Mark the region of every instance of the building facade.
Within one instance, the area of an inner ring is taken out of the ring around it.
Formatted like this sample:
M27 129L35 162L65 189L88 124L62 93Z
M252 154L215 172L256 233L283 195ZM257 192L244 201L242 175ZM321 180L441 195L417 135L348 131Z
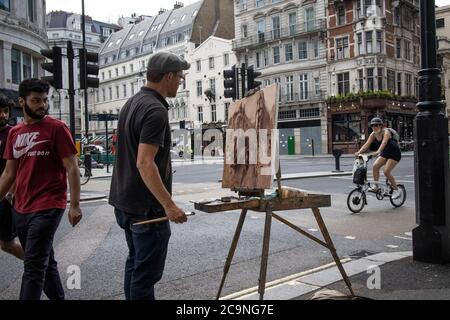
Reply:
M327 50L329 91L328 106L328 153L338 148L348 153L356 152L372 132L368 125L372 117L380 116L386 120L388 125L397 130L400 135L402 143L413 140L413 121L417 111L416 106L418 94L418 73L420 62L420 21L418 0L336 0L329 0L327 26L328 31Z
M447 117L450 116L450 6L444 6L436 9L436 23L438 43L438 60L443 73L442 74L442 80L443 96L446 102L446 113ZM450 134L450 118L449 120L449 136Z
M40 51L48 48L47 43L46 26L45 22L46 12L45 0L35 0L31 1L15 0L0 0L0 92L15 100L18 106L18 89L20 82L25 79L34 77L39 78L45 74L40 65L44 61ZM19 121L24 117L20 108L16 108L12 113L12 117Z
M51 115L63 121L68 125L70 124L70 115L68 91L69 84L68 71L67 47L68 41L71 41L74 49L75 56L78 57L78 49L82 49L82 29L81 25L82 17L80 14L61 11L53 11L47 15L47 28L48 42L50 47L57 46L63 48L63 86L65 89L53 92L49 111ZM119 31L119 26L108 24L94 20L90 17L86 15L86 49L90 52L98 52L104 41L114 32ZM79 136L83 127L84 118L82 118L82 110L84 106L84 91L79 90L79 80L80 67L79 60L77 57L74 62L75 104L75 131L77 136Z
M234 38L233 0L203 0L184 7L182 3L177 3L172 10L161 10L157 15L143 19L111 35L100 50L100 88L94 92L91 101L90 110L91 114L106 113L117 114L129 98L138 92L146 83L146 67L151 54L162 51L168 51L183 57L196 67L194 61L190 61L191 57L195 55L195 50L211 36L230 40ZM187 123L186 128L193 128L196 124L198 117L196 104L191 102L192 93L191 88L196 87L192 69L186 74L186 81L181 85L177 98L170 101L174 108L169 112L172 131L178 129L182 123ZM95 135L105 135L106 125L101 122L91 122L90 131ZM117 127L117 121L108 122L110 134ZM203 95L202 99L207 96Z
M236 38L233 44L233 48L236 53L239 65L253 66L255 70L262 73L261 80L264 87L279 82L279 110L280 154L298 154L327 153L327 133L326 100L327 83L326 36L326 22L327 6L325 1L305 0L240 0L235 2L235 28Z

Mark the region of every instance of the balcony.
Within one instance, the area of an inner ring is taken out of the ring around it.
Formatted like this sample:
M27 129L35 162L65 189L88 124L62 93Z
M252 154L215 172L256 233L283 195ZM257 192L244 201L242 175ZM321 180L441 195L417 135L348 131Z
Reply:
M284 105L294 104L305 103L320 102L324 102L326 99L326 94L324 91L320 91L318 94L314 91L308 91L301 94L299 93L294 93L290 95L286 94L280 96L279 102Z
M233 50L240 50L253 47L257 47L260 45L267 44L271 42L278 41L285 39L288 39L293 37L307 35L312 33L316 33L326 29L326 24L325 20L321 19L308 22L301 24L295 25L285 28L281 28L275 29L269 32L263 33L257 33L245 38L237 39L233 41Z

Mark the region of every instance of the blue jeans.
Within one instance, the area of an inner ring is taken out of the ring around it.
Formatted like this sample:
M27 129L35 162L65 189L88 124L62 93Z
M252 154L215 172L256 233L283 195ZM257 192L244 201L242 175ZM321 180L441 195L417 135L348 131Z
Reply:
M65 210L61 209L54 209L25 215L13 211L13 217L16 230L18 236L25 253L24 260L24 270L21 287L20 296L20 300L40 300L43 291L50 300L64 300L64 291L54 256L53 243L54 235L60 223L63 214Z
M162 277L165 265L169 240L171 233L169 222L165 222L149 225L132 226L136 221L133 217L128 214L116 209L115 214L118 225L124 230L129 253L126 263L125 270L124 290L126 300L155 300L154 286Z

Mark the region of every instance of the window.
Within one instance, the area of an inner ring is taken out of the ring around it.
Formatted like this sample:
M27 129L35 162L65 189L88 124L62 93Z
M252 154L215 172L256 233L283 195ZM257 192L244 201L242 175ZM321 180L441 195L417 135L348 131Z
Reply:
M210 57L209 60L209 69L211 70L215 68L215 61L214 57Z
M416 77L414 77L414 95L417 99L419 96L419 79Z
M357 38L358 54L360 55L364 54L363 53L362 33L357 33Z
M11 49L11 61L12 77L12 81L14 84L18 84L22 81L21 70L21 52L15 49Z
M229 116L228 118L229 112L230 103L226 102L228 103L225 103L225 122L228 122Z
M318 96L321 94L320 82L320 78L314 78L314 85L315 91L315 95Z
M308 98L308 75L306 74L301 74L299 77L300 89L299 94L300 92L300 100L307 100Z
M404 40L404 58L409 61L411 60L411 45L410 41Z
M127 96L127 85L125 84L123 84L123 97L126 98Z
M214 105L211 105L211 121L213 122L217 122L217 116L216 105L212 104Z
M342 73L337 75L338 81L338 93L342 95L350 92L350 83L349 74L348 72L346 73Z
M0 0L0 10L9 11L10 11L10 0Z
M265 5L265 0L256 0L256 7L259 8Z
M229 54L227 53L225 54L224 55L224 66L228 66L229 64Z
M382 53L384 52L383 47L383 31L376 31L377 45L376 49L376 53Z
M273 54L274 64L279 64L280 62L280 49L278 46L273 48Z
M265 79L264 82L264 87L266 87L270 86L271 82L270 79Z
M292 44L286 44L285 47L285 61L288 62L293 60L293 48Z
M115 74L117 78L119 75L119 69L117 68L115 68Z
M202 97L203 94L202 81L197 81L197 97Z
M374 68L368 68L367 71L367 90L370 91L374 91Z
M394 93L395 91L395 72L392 70L387 70L387 88L390 92Z
M363 7L362 6L362 1L364 0L357 0L356 4L357 14L357 18L361 18L364 17Z
M28 19L30 22L34 22L35 20L35 0L28 0L27 3L27 15Z
M401 53L401 39L397 38L399 39L396 39L396 58L400 59L402 58Z
M281 85L281 78L274 78L274 83L279 84L280 87ZM281 87L279 91L278 89L279 94L278 99L280 102L282 99L282 92Z
M133 83L131 83L131 95L134 96L135 94L135 84Z
M268 66L269 64L269 55L268 50L264 50L264 66Z
M340 142L353 141L357 140L360 136L361 132L361 116L358 112L354 114L348 114L334 115L332 121L333 127L332 131L333 137L333 142Z
M123 66L122 69L122 74L125 75L126 73L126 66Z
M314 58L318 58L319 56L319 42L318 40L314 40L313 42Z
M289 16L289 28L290 36L291 36L295 35L296 31L297 19L297 14L295 13L290 13Z
M198 108L198 120L199 122L203 122L203 108L204 107L200 106Z
M369 54L373 53L373 32L371 31L365 33L366 39L366 53Z
M102 92L102 100L103 102L106 101L106 91L103 87Z
M108 72L109 78L110 80L112 78L112 74L110 69Z
M397 73L397 95L401 96L402 94L402 73Z
M337 25L344 25L346 22L346 13L344 5L339 5L337 8Z
M23 53L22 54L22 63L23 75L23 79L27 79L32 78L32 58L29 54Z
M112 89L110 86L109 91L109 99L111 102L112 98Z
M337 59L343 59L348 57L348 37L346 37L344 38L336 39L337 55Z
M261 20L257 22L257 30L259 44L260 43L265 41L264 35L265 31L265 24L264 20Z
M133 73L134 71L134 65L132 64L130 64L130 72Z
M405 81L406 89L405 87L406 91L405 92L406 96L412 96L412 88L411 90L412 84L412 75L410 74L406 74L405 77L406 77Z
M247 0L240 0L240 9L242 10L246 10L247 8Z
M119 99L120 97L119 86L116 86L116 99Z
M436 22L436 28L444 28L445 26L445 19L443 18L439 19L437 19ZM1 2L0 5L1 7Z
M201 60L197 60L196 63L196 68L197 72L201 72Z
M248 36L248 26L246 25L242 25L242 36L243 38L247 38Z
M364 91L364 71L363 69L359 69L358 72L359 87L359 91L362 92Z
M303 42L299 42L298 46L299 54L299 59L306 59L308 58L308 54L307 43L306 41L301 41Z
M280 21L280 17L279 16L275 16L273 17L272 18L272 35L273 39L279 39L281 35Z
M216 91L216 80L214 79L210 79L210 89L214 94Z
M261 68L261 52L256 52L256 68Z
M419 51L419 47L418 46L414 46L413 51L413 60L414 64L419 65L420 65Z
M310 7L312 8L307 8L305 11L305 27L306 31L310 31L314 30L315 24L315 15L314 8Z
M394 24L398 26L400 26L401 20L401 16L400 9L399 7L395 7L394 10Z
M382 68L378 68L377 71L378 86L378 90L384 90L384 83L383 79L384 75L384 69Z
M294 101L294 78L293 76L289 76L287 77L286 78L286 100L289 101Z

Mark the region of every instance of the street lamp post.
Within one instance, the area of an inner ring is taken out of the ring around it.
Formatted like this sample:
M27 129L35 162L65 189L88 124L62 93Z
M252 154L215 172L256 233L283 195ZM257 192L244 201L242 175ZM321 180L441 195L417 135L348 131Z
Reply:
M413 230L413 257L416 261L435 263L445 263L450 261L450 208L448 142L448 122L443 112L444 104L441 99L441 71L437 67L437 48L435 6L435 0L421 0L421 27L422 69L419 73L420 77L420 97L418 105L419 112L415 120L414 136L415 144L415 176L416 198L416 215L419 226Z

